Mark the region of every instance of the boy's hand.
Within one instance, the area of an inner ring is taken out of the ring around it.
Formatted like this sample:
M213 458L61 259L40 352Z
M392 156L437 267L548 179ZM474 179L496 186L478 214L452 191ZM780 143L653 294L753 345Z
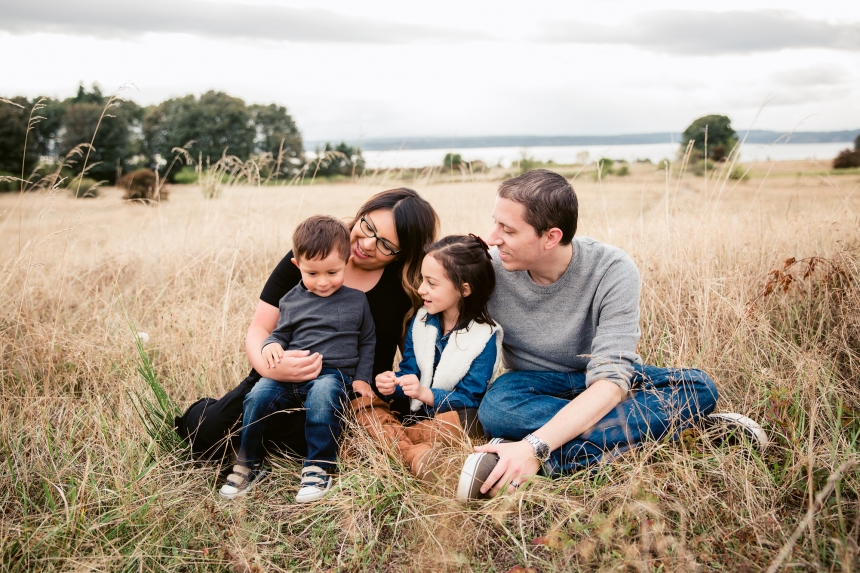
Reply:
M376 386L380 393L386 396L393 394L396 386L397 386L397 379L392 371L387 371L376 376Z
M410 374L397 379L398 383L406 396L417 399L422 402L430 406L432 406L434 402L432 391L428 388L420 386L420 381L418 377Z
M368 382L361 380L354 380L352 383L352 388L355 393L363 397L374 397L374 393L371 387Z
M266 361L268 368L274 368L281 360L284 353L283 349L279 343L274 342L265 346L262 351L263 357Z

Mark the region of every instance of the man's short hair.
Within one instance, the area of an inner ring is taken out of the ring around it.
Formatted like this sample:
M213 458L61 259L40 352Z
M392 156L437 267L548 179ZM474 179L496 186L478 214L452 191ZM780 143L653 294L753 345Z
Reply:
M518 203L524 206L524 220L533 227L539 236L553 228L559 228L563 233L560 244L565 245L570 244L576 232L578 216L578 201L573 188L565 178L557 173L546 169L535 169L503 182L498 189L498 196Z
M348 260L350 253L350 233L344 222L329 216L316 215L308 218L298 225L293 234L293 252L296 259L310 260L315 259L323 259L333 252L337 252L343 260Z

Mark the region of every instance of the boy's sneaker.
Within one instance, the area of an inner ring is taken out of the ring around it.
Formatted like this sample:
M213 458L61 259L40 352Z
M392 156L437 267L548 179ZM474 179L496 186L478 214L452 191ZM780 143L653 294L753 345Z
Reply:
M264 478L267 472L262 467L254 468L250 468L240 465L233 465L233 471L227 476L226 483L221 488L219 494L226 499L233 499L249 493L255 484Z
M768 446L770 441L765 431L760 425L750 418L737 413L717 413L708 415L705 426L709 433L721 444L735 445L747 442L759 450L763 450Z
M457 492L457 500L462 503L466 503L472 500L489 498L489 494L481 493L480 489L495 467L499 460L499 456L495 453L477 452L469 455L464 464L460 477ZM487 443L490 444L509 443L512 441L499 438L494 438Z
M301 486L296 496L296 502L301 503L305 503L318 500L329 494L333 484L333 476L329 474L319 466L313 465L302 467Z

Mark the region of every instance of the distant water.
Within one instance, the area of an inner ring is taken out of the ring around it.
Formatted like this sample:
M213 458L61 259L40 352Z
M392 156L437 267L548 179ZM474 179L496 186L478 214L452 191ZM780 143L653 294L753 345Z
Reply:
M369 151L364 151L363 155L369 168L416 168L441 165L447 152L459 153L465 161L479 160L491 166L500 165L507 167L520 160L524 156L545 162L551 160L556 163L567 164L595 161L600 158L623 159L632 162L638 159L650 159L654 164L665 158L674 159L679 147L678 143L644 144L585 146L532 147L507 147ZM743 147L741 153L741 161L793 160L813 159L832 160L841 150L853 146L851 142L839 143L781 144L750 144Z

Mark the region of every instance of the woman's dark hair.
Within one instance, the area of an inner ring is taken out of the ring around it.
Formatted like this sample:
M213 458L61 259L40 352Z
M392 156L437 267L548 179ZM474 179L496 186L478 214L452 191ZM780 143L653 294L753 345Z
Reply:
M349 227L352 228L364 215L377 210L391 211L394 218L397 240L400 250L395 259L403 262L402 283L405 291L412 301L415 309L421 305L421 298L416 291L420 285L421 265L426 248L435 240L439 225L439 219L433 207L415 191L407 188L398 188L381 192L370 198L359 210Z
M494 325L496 324L489 315L487 307L491 295L495 287L495 275L488 247L482 239L473 235L449 235L431 245L427 250L427 256L432 256L441 264L448 278L463 294L462 285L467 282L472 290L469 296L461 296L458 305L459 317L453 331L465 328L473 321Z

